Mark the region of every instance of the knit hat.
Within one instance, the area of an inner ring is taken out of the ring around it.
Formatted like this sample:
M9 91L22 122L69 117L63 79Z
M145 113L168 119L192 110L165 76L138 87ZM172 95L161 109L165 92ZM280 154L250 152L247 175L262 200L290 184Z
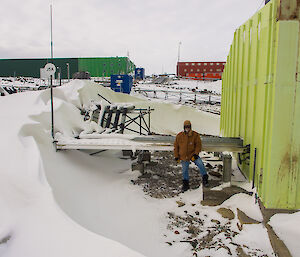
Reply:
M191 122L189 120L185 120L184 122L184 126L191 126Z

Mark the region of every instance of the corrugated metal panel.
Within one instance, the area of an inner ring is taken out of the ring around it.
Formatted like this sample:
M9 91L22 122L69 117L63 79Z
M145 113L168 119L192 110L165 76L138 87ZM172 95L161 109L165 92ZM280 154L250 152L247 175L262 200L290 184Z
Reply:
M133 63L126 57L104 57L102 58L79 58L79 71L89 71L92 77L108 77L112 75L113 74L128 74L133 71L135 67Z
M61 70L61 77L62 79L66 79L68 78L68 74L67 67L69 65L70 78L72 78L72 75L78 71L78 58L55 58L54 60L54 64L55 66L60 68ZM56 73L57 75L57 72Z
M250 144L250 161L240 158L241 168L251 181L254 177L254 182L260 197L267 208L300 209L300 135L300 104L299 75L300 68L299 45L299 20L281 20L277 18L278 8L282 8L280 1L272 1L257 13L235 32L234 38L223 75L221 118L221 131L224 136L239 137L244 139L245 144ZM256 159L254 155L256 150Z
M43 68L47 63L52 61L49 59L2 59L0 62L0 76L4 77L15 76L31 77L40 78L40 68ZM70 77L72 77L72 74L78 71L78 63L77 58L54 58L54 65L57 67L61 67L62 73L62 78L67 78L67 62L70 66Z
M69 64L70 70L70 77L71 79L73 74L79 71L89 71L92 77L108 77L113 74L134 74L135 65L126 57L109 57L105 58L98 57L100 58L54 58L54 65L61 68L62 78L64 79L68 78L67 69L67 63ZM5 59L0 61L0 76L4 77L13 76L18 76L31 77L40 78L40 68L44 67L47 63L52 61L49 59ZM57 77L58 72L57 70L56 75Z
M5 60L0 60L0 75L4 77L9 76L15 76L38 77L40 76L40 68L44 67L48 60L44 59L3 59Z

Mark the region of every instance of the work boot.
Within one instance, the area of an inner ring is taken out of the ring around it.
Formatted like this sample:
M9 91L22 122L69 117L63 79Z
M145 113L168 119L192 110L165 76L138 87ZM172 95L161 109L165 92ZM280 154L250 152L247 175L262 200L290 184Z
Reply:
M202 183L204 187L207 187L208 185L208 175L206 174L204 175L203 175L202 179Z
M182 192L184 192L188 190L189 190L190 186L189 188L189 180L183 180Z

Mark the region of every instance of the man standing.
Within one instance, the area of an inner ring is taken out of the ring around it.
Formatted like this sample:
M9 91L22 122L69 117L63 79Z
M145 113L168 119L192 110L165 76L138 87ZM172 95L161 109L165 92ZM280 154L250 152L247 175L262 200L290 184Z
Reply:
M177 134L174 144L174 152L175 160L179 163L181 162L182 166L183 180L183 185L182 190L186 192L189 188L189 166L191 160L197 165L202 176L202 182L205 187L208 183L208 176L206 170L202 161L199 155L202 148L202 144L201 139L199 134L191 129L191 122L187 119L184 123L184 131Z

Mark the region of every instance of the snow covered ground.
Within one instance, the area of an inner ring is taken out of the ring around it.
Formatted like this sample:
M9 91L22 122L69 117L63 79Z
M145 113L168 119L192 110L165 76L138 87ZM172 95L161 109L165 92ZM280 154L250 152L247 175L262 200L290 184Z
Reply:
M189 191L174 198L156 199L144 194L142 188L130 182L139 176L139 172L131 170L131 160L120 159L120 151L108 151L99 155L90 156L86 151L62 151L56 152L52 142L50 118L50 90L19 93L0 98L1 138L0 154L1 158L0 183L0 256L11 257L25 256L31 257L50 256L127 256L180 257L191 256L192 246L188 243L182 243L179 239L185 232L178 227L178 233L174 233L169 228L168 212L181 217L189 213L199 212L199 217L205 221L204 229L209 229L214 223L218 219L223 227L229 222L217 212L217 207L201 206L202 187ZM113 102L130 102L139 107L150 106L154 108L152 124L152 130L160 133L175 134L181 130L183 120L190 119L194 129L202 133L219 135L219 116L202 112L186 106L177 106L160 102L149 102L143 99L117 93L88 81L74 81L54 90L55 131L70 137L77 135L88 127L78 109L89 104L91 100L100 101L99 93ZM237 207L252 218L261 221L262 217L253 196L238 194L221 204L225 208L231 208L235 214L230 231L238 233L234 240L235 244L243 244L247 246L244 250L249 254L254 252L260 256L272 256L273 252L265 229L262 224L245 224L241 232L237 226ZM285 216L279 215L272 218L271 225L287 244L293 254L300 252L297 242L300 233L294 229L299 222L299 214ZM228 247L234 252L236 246L230 243L225 234L221 232L218 236L226 247L206 249L199 251L197 256L229 256ZM178 202L185 202L185 208L178 208ZM295 221L289 224L290 217Z
M220 114L221 108L220 107L221 100L222 82L221 80L213 82L193 80L182 79L178 80L174 80L170 79L168 83L164 84L154 84L150 81L138 83L133 89L133 93L131 94L153 101L162 101L170 103L179 104L193 107L203 111L218 114Z

